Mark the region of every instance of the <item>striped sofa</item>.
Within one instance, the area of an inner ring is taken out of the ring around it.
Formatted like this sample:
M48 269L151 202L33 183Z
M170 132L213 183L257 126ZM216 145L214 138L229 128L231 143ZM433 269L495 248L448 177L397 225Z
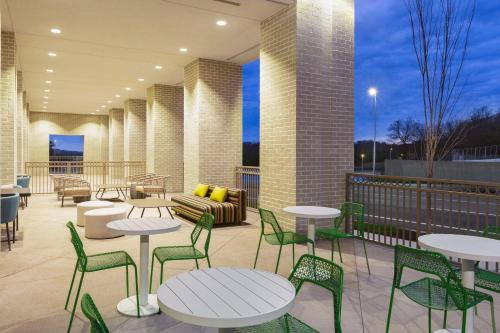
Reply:
M205 211L206 212L213 214L215 218L215 224L225 224L240 223L246 220L246 191L241 189L228 189L228 196L225 202L221 203L211 200L210 199L210 195L215 186L210 185L207 195L202 198L191 194L179 195L171 197L171 201L178 203L181 206L173 207L173 210L179 215L187 218L193 221L197 221Z

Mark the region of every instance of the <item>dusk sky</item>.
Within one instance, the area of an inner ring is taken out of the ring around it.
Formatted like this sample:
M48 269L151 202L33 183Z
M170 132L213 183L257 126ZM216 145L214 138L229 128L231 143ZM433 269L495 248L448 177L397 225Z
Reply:
M79 151L83 152L84 140L84 135L50 135L49 138L50 141L54 141L55 144L54 149L73 151Z
M421 120L423 116L421 108L420 81L416 60L412 47L410 31L404 0L356 0L355 53L355 140L373 138L373 120L370 101L367 91L370 86L376 86L379 92L377 114L379 140L385 139L388 125L394 120L410 116L417 120ZM486 105L495 110L500 109L500 28L497 23L500 18L500 0L478 0L476 15L472 26L469 53L464 72L465 92L460 110L465 114L474 108ZM259 62L255 61L244 66L244 102L244 126L243 137L244 141L259 141L259 135Z

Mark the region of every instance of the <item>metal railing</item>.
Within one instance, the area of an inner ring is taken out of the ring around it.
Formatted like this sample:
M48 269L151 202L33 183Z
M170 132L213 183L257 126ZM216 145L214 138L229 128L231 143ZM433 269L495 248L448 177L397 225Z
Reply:
M242 189L246 190L247 194L247 208L258 209L260 186L260 167L244 166L238 166L235 171L236 177L236 187Z
M125 183L127 176L145 173L146 168L145 161L97 161L93 162L77 161L51 161L49 162L25 162L25 173L31 176L30 186L32 193L50 193L54 191L51 175L70 175L79 177L90 182L93 190L97 190L99 184L118 184Z
M479 160L496 159L500 159L500 145L494 145L490 146L486 146L466 148L457 148L452 151L452 160L456 161L469 160Z
M352 201L362 203L365 208L365 222L369 240L388 245L402 244L408 246L416 246L416 241L421 234L432 233L448 233L472 235L481 235L486 227L500 227L500 183L490 183L407 177L381 176L368 174L348 173L346 177L346 201ZM485 266L490 269L499 270L499 264L486 263Z

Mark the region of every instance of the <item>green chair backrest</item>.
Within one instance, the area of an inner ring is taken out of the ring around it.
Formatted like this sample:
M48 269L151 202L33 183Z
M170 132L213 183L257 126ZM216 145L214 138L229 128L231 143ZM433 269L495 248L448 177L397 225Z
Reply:
M91 326L90 333L110 333L102 317L94 303L91 297L87 292L82 297L81 302L81 306L83 314L89 319Z
M87 257L84 250L82 241L81 240L75 228L73 223L71 221L66 224L66 225L70 231L71 237L71 241L75 249L79 270L82 271L85 269L87 262Z
M211 232L215 219L213 215L208 213L204 213L200 218L191 234L191 239L193 247L195 247L198 240L204 229L207 233L204 246L205 254L208 254L209 244L210 242Z
M449 260L443 254L426 250L410 248L400 245L395 245L394 270L394 274L393 287L400 288L404 269L406 268L436 276L443 284L448 294L459 309L463 309L466 302L466 295L465 290L461 283L460 279L453 268Z
M485 228L483 232L483 237L485 237L500 240L500 227L493 227L489 226Z
M267 224L271 226L279 241L283 243L283 231L278 222L273 212L272 211L261 208L259 208L259 212L261 220L262 233L265 234L265 225Z
M345 223L348 218L351 218L351 223L352 221L353 229L358 229L358 235L364 238L365 227L364 218L364 207L362 204L351 202L344 202L341 207L341 215L335 218L333 222L336 229L341 229L341 227L345 227Z
M335 328L335 332L337 333L341 332L341 312L342 304L343 282L343 277L344 273L342 268L338 265L326 259L307 254L301 256L289 277L289 281L295 286L297 295L305 281L329 290L333 296Z

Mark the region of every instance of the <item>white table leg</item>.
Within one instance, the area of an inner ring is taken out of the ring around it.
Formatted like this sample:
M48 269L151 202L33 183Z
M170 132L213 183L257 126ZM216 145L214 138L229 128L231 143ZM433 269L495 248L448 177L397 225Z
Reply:
M308 230L307 234L308 238L314 241L315 241L315 219L309 219L308 222ZM312 255L313 253L313 245L309 243L307 244L308 248L308 253Z
M140 259L138 276L139 274L139 308L141 316L147 316L155 314L159 312L159 307L157 303L157 299L156 294L148 294L148 275L149 253L149 235L140 235ZM136 296L132 296L119 302L117 306L117 310L124 315L133 316L137 316L136 301ZM134 290L136 288L130 288L130 290Z
M218 331L220 333L231 333L235 332L235 329L233 328L219 328Z

